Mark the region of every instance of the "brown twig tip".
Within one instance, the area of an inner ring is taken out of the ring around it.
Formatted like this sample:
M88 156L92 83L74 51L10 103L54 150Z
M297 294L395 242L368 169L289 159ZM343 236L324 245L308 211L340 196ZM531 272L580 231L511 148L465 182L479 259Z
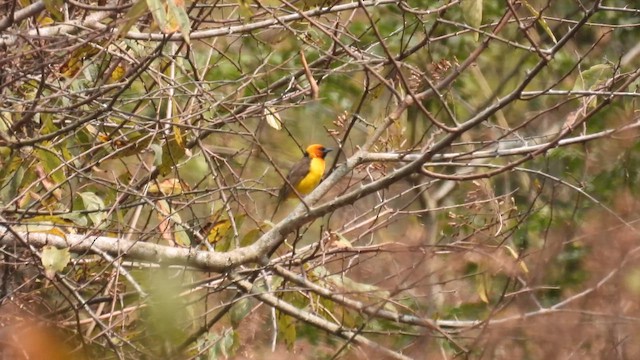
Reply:
M307 63L305 55L303 50L300 50L299 52L302 65L303 65L305 75L309 84L309 91L312 99L317 100L319 97L319 88L317 83Z

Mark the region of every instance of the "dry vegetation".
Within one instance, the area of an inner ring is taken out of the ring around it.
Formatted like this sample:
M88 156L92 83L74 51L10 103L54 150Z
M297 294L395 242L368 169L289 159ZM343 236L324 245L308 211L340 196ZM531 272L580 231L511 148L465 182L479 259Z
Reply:
M301 359L435 359L631 359L639 357L640 233L637 224L640 171L638 94L640 55L639 9L622 1L336 1L286 0L197 2L178 0L0 1L0 327L0 354L6 359L144 359ZM325 180L302 203L291 201L274 214L277 191L288 169L310 142L333 147Z

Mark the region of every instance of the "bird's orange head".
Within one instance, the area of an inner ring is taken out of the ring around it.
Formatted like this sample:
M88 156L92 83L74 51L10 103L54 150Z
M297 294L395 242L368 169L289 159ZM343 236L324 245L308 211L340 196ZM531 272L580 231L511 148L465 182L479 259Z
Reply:
M328 153L333 150L331 148L327 148L320 144L313 144L309 146L308 146L305 152L305 156L307 156L311 158L317 158L324 159L327 153Z

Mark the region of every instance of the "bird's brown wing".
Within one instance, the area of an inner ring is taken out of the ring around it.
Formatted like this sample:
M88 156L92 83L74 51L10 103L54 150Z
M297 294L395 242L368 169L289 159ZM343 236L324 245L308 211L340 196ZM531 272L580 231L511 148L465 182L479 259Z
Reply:
M291 169L287 176L287 180L280 190L278 198L280 202L281 201L287 198L292 192L291 186L297 186L300 181L308 174L310 167L310 163L311 159L309 157L305 157L298 161Z

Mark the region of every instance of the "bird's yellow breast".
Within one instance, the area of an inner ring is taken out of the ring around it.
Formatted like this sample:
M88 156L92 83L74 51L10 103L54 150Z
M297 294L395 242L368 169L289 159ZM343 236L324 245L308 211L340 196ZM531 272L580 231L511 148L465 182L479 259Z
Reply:
M308 174L297 184L296 189L300 194L307 194L311 192L320 182L324 173L325 167L325 160L318 158L312 158L310 162L310 166Z

